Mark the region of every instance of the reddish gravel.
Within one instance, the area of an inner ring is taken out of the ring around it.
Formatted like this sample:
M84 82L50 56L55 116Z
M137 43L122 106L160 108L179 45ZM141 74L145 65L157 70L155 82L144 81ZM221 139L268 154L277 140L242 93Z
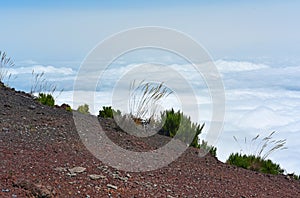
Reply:
M62 109L43 106L38 103L28 94L14 91L0 84L0 169L0 197L82 197L86 198L93 197L215 197L300 197L300 182L283 175L276 176L249 171L222 163L210 155L199 157L197 149L190 148L177 160L166 167L154 171L135 173L120 171L106 165L89 153L81 141L74 125L72 114ZM99 120L109 137L116 143L129 150L144 151L158 148L170 140L166 137L155 135L150 138L139 138L131 136L119 130L111 119L103 120ZM74 167L82 167L82 170L70 170Z

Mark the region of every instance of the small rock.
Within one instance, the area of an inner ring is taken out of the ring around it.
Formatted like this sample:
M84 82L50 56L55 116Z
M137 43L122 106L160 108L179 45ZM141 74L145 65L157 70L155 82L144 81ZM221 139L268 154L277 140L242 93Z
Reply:
M95 180L101 179L105 179L106 177L106 176L94 174L90 174L92 175L89 175L90 179Z
M53 188L50 186L45 186L38 184L35 185L39 192L38 197L52 197L53 193Z
M173 190L170 189L166 189L167 192L171 192Z
M35 105L31 105L30 104L29 109L32 110L36 109L36 106Z
M11 108L11 105L7 104L4 104L4 107L9 108Z
M2 192L10 192L10 190L8 189L2 189Z
M67 173L67 176L73 177L77 175L76 173Z
M82 173L86 171L86 168L82 167L74 167L70 169L67 170L72 174L77 173Z
M121 177L119 176L118 178L119 180L127 182L128 180L128 178L126 177Z
M66 168L62 167L58 167L53 170L61 172L66 172L68 170Z
M167 195L167 198L176 198L170 195Z
M131 175L130 174L126 174L127 179L128 178L131 178Z
M116 186L111 184L107 184L107 187L113 189L117 190L119 188Z
M119 177L119 175L114 173L113 175L112 173L112 175L114 179L118 179Z
M95 189L98 191L102 190L101 189L101 187L97 186L95 186Z
M7 128L3 127L2 130L4 132L8 132L10 130Z

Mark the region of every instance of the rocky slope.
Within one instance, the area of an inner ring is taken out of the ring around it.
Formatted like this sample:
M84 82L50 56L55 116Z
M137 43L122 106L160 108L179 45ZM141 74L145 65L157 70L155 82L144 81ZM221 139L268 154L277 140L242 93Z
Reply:
M86 198L93 197L216 197L300 197L300 182L284 176L275 176L249 171L222 163L210 155L199 157L197 149L190 148L178 159L166 167L154 171L142 172L124 172L108 166L93 156L82 143L74 125L72 113L61 109L44 106L35 101L30 95L12 90L0 84L0 197L82 197ZM142 151L156 149L170 139L157 135L150 138L139 138L131 136L119 130L112 120L100 120L102 126L112 141L129 150Z

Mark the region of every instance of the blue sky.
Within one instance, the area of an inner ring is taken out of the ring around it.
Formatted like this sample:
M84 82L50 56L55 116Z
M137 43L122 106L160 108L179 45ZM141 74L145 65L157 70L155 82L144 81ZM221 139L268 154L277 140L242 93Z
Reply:
M300 175L300 153L298 142L300 135L300 109L300 85L299 81L300 71L300 1L235 1L231 0L217 1L158 1L52 1L19 1L1 1L0 12L1 23L0 38L0 50L4 51L15 60L16 66L11 72L19 76L9 84L19 89L28 91L32 77L31 73L33 69L37 72L45 72L48 80L57 84L59 88L65 89L61 96L56 99L58 103L67 103L72 104L72 90L77 71L82 61L95 46L106 38L123 30L143 26L160 26L170 28L187 34L199 43L208 51L222 75L225 87L226 101L226 118L223 132L217 145L219 158L224 161L231 152L241 150L234 143L232 136L234 135L240 139L246 138L250 139L262 132L268 133L273 130L278 131L278 138L287 139L288 150L278 152L273 158L290 172L294 171ZM125 64L131 64L143 60L143 56L137 53L125 60L120 59L120 64L108 71L107 78L122 76L127 69ZM104 105L109 105L110 92L101 93L95 112ZM204 119L210 118L209 105L198 104L204 106L202 113ZM164 59L165 63L180 68L180 63L173 60ZM209 97L204 97L205 91L200 89L201 96L200 101L209 101ZM191 81L198 82L199 78L188 72ZM146 57L150 55L145 53Z
M6 51L17 60L23 60L27 59L47 63L70 61L81 61L89 51L98 43L110 35L125 29L141 26L162 26L172 28L183 32L191 36L201 44L210 52L214 59L224 58L271 62L273 64L300 64L300 59L298 53L300 49L300 29L298 20L300 16L299 9L300 5L299 1L256 1L235 3L234 1L142 1L85 1L35 1L5 1L1 3L0 16L3 20L0 36L1 49Z

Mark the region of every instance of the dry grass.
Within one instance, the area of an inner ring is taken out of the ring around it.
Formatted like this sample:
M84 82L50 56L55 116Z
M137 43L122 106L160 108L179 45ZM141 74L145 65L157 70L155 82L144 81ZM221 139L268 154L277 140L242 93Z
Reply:
M286 149L288 148L284 146L286 143L286 139L278 140L274 140L272 136L274 135L275 131L273 131L267 136L260 140L260 141L258 144L257 142L259 139L260 135L258 134L256 137L252 138L250 142L248 144L246 136L244 139L244 143L246 147L245 149L246 151L243 150L238 140L234 135L233 137L234 139L238 144L241 149L241 152L246 152L246 154L251 155L258 157L259 157L264 160L265 159L271 154L276 151ZM253 148L254 146L254 150Z
M141 81L137 86L135 81L134 80L131 84L130 89L130 95L129 108L131 117L136 121L141 122L146 121L144 120L150 121L151 119L155 119L156 115L160 115L159 108L158 110L159 104L159 102L167 97L173 92L163 85L163 82L159 84L148 82Z
M44 72L40 73L35 73L34 69L33 71L32 69L32 78L31 85L30 94L39 93L48 92L52 95L57 90L57 86L54 84L46 80L45 74ZM56 98L62 93L63 89L62 89Z
M1 51L0 52L0 82L2 82L7 81L5 82L8 86L9 81L12 77L12 74L8 72L8 68L10 68L16 65L14 64L13 60L9 57L7 57L7 54L5 52Z

